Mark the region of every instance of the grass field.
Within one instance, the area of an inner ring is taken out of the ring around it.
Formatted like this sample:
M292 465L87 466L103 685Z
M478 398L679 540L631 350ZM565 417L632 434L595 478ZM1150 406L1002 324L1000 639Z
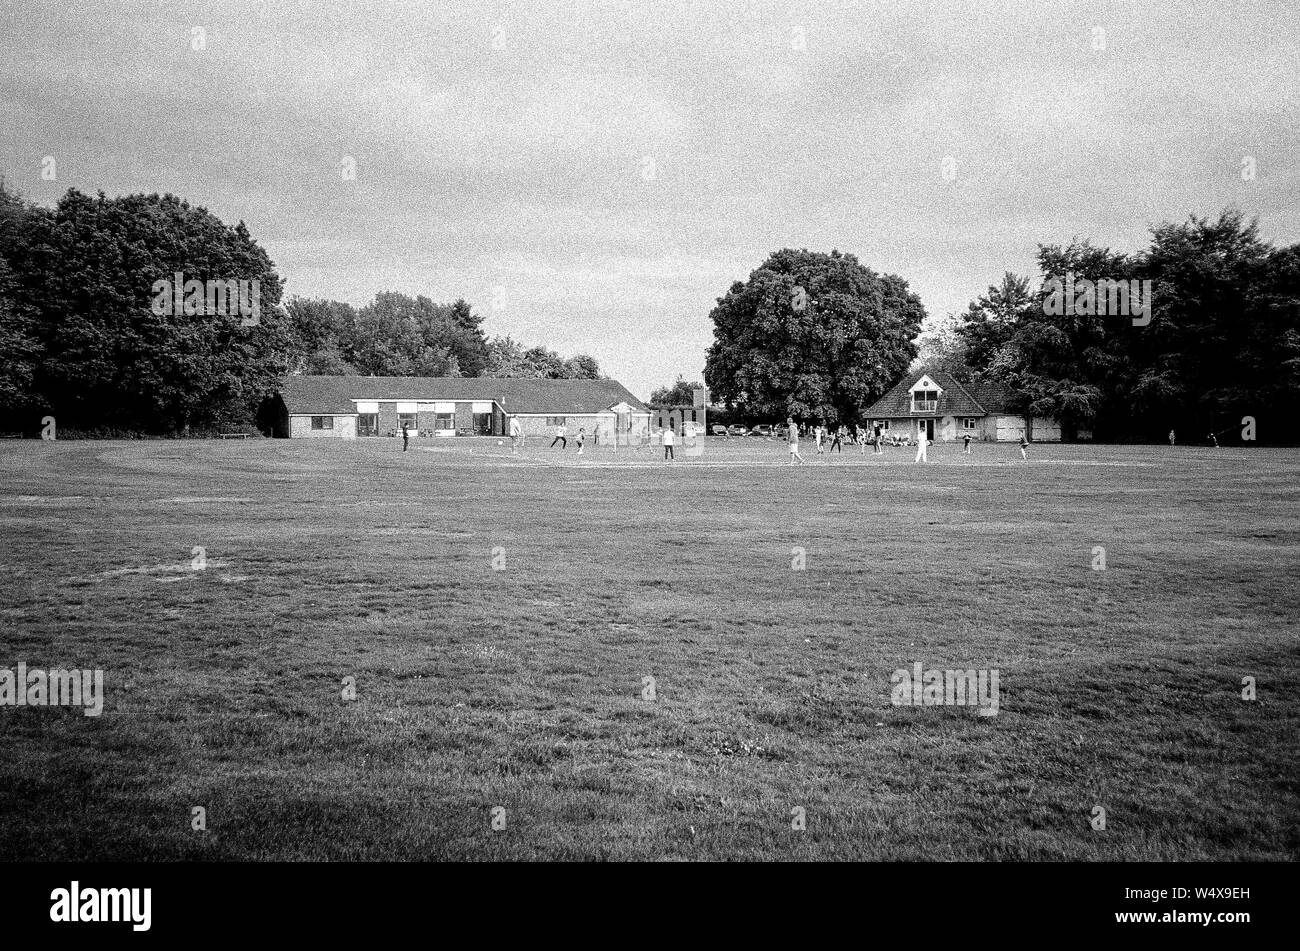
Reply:
M515 459L492 439L423 444L375 441L0 443L0 666L103 668L104 715L57 707L0 707L0 855L24 859L1297 859L1300 842L1300 450L1034 445L1027 465L1013 446L934 447L925 467L900 447L877 459L851 451L791 468L778 441L710 442L704 457L664 465L651 453L552 453L537 444ZM914 664L1000 671L1000 711L892 705L889 675ZM1242 700L1242 677L1256 677L1258 700ZM207 831L191 830L192 807L206 809ZM191 570L193 547L206 549L206 569ZM1106 570L1093 570L1094 546L1105 547ZM1106 829L1092 829L1093 807L1105 808ZM793 808L805 809L807 829L792 829ZM791 570L796 546L806 551L806 570ZM505 829L492 830L493 807L504 807ZM345 677L355 677L356 700L342 698Z

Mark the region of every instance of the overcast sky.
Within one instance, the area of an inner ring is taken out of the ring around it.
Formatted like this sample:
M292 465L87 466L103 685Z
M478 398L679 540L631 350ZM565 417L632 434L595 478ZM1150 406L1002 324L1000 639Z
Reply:
M1300 242L1300 4L1297 0L1030 2L769 2L762 0L502 3L104 0L0 0L0 174L25 197L52 205L70 186L94 193L175 192L232 224L243 218L295 294L364 303L382 289L470 300L485 317L485 331L571 353L588 352L640 396L682 374L700 377L715 299L779 247L837 248L909 281L934 320L961 309L1006 270L1034 274L1035 245L1085 237L1123 251L1143 247L1150 224L1240 206L1275 242ZM44 157L56 158L57 181L41 180ZM1254 158L1256 178L1243 181L1244 157Z

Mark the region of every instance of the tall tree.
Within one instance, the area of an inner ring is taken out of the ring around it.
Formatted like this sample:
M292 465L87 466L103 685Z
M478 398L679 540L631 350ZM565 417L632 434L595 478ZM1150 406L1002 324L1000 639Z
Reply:
M971 304L955 332L958 339L954 344L963 347L965 360L976 373L986 370L999 358L1000 353L1010 340L1019 321L1040 302L1030 291L1028 278L1006 272L999 284L989 286L985 293Z
M969 346L959 332L960 326L950 314L946 322L922 334L918 341L919 353L911 368L914 373L923 367L944 370L961 382L974 382L978 377L978 373L971 364Z
M380 292L372 302L359 310L349 333L345 336L343 349L349 361L360 373L381 376L461 376L460 369L443 332L448 320L447 308L441 309L425 296L412 297L396 292Z
M357 319L356 310L349 304L335 301L294 297L286 306L290 344L290 371L297 373L327 375L349 375L357 372L344 348L343 340L349 340Z
M112 426L155 432L182 430L193 424L250 422L262 397L274 387L285 366L287 347L280 301L281 281L265 251L255 242L242 222L230 228L206 211L171 195L87 196L73 189L50 211L30 210L22 227L0 229L0 252L12 270L10 297L24 317L39 356L31 374L30 401L47 409L64 429ZM258 319L251 325L229 307L213 307L202 291L173 308L171 293L159 294L158 285L170 286L178 272L186 282L206 283L257 282Z
M785 249L773 253L745 282L735 282L713 310L714 341L706 357L705 380L716 398L753 416L823 419L832 423L853 421L903 373L918 352L914 342L924 318L924 307L901 277L879 274L860 264L854 255Z

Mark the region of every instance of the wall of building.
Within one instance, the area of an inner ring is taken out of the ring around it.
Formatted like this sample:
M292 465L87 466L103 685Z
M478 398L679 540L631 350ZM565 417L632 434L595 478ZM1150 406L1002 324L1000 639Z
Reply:
M519 415L522 433L526 436L547 437L548 441L554 439L555 431L555 423L548 423L549 417ZM568 415L564 417L567 437L571 442L580 428L585 428L589 437L596 433L601 417L593 415Z
M290 438L333 438L356 439L356 416L333 416L333 428L317 430L311 428L312 415L292 415L289 420L289 432Z
M1025 433L1025 417L1000 415L991 417L995 434L993 438L998 441L1009 442L1018 442Z
M457 402L455 405L455 431L473 431L473 413L472 409L473 405L471 402Z
M1031 421L1031 440L1035 442L1060 442L1062 437L1059 423L1052 419L1037 417L1033 417Z

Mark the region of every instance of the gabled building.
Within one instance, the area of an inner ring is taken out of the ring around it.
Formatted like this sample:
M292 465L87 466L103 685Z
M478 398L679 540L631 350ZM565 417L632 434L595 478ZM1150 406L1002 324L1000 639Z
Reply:
M524 435L550 435L558 425L565 425L571 438L583 427L598 444L634 433L646 436L651 416L648 408L615 380L563 380L524 378L460 378L289 375L267 409L276 438L357 438L400 435L404 423L412 438L453 437L459 435L507 435L511 416L519 419Z
M1060 426L1055 420L1021 415L1010 410L1012 392L1004 385L997 383L962 384L945 371L937 369L923 369L907 376L863 412L863 416L872 426L881 425L885 433L903 433L915 442L923 431L930 440L954 441L967 435L980 440L1018 442L1023 435L1036 442L1059 442L1061 438Z

